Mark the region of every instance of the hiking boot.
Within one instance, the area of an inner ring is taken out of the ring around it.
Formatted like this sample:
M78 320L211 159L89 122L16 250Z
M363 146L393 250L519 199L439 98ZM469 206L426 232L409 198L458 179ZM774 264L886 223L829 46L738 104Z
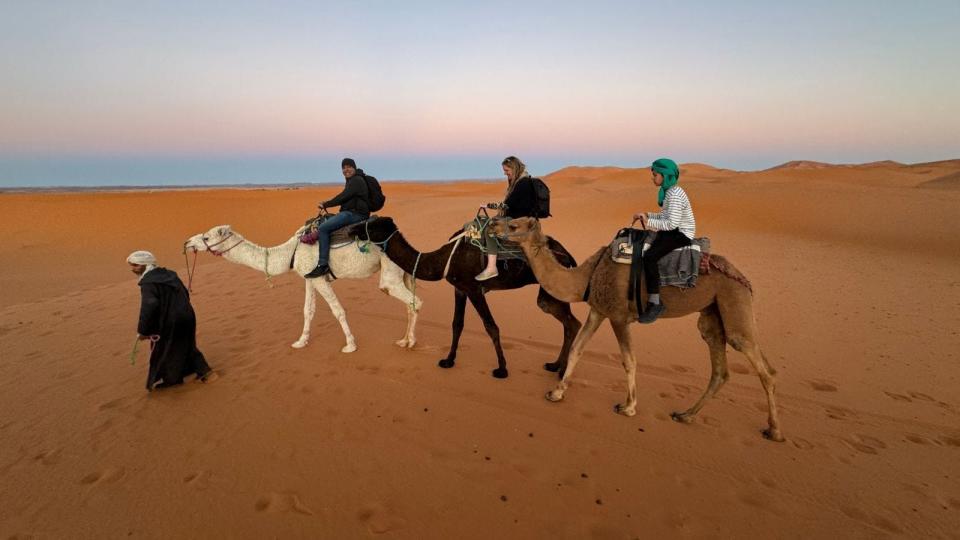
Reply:
M483 281L491 279L498 276L498 270L495 268L491 269L486 269L476 276L474 277L478 281Z
M328 264L318 264L316 268L304 276L304 278L315 278L323 276L331 272Z
M648 303L646 309L643 314L638 317L638 322L646 324L654 322L663 312L665 310L665 306L661 303L656 304Z

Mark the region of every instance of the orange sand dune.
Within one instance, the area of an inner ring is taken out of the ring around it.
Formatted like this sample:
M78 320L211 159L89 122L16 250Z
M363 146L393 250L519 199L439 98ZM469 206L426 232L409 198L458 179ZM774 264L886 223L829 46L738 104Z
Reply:
M535 306L536 287L488 295L501 332L511 378L491 378L496 357L478 318L469 308L457 366L445 371L435 365L449 347L453 291L447 283L417 283L423 301L416 349L402 352L391 344L403 334L404 314L395 301L377 290L375 279L335 282L360 350L343 355L340 328L321 301L308 347L290 349L302 323L303 282L292 274L272 278L201 253L194 283L199 345L222 377L211 385L192 384L148 395L144 390L146 351L130 366L139 295L123 260L132 249L152 249L165 265L185 276L182 241L216 224L229 224L258 244L280 244L333 191L329 188L0 195L0 291L0 538L233 537L392 538L875 537L955 538L960 527L960 334L960 229L955 218L960 192L911 188L960 169L942 164L734 173L691 164L682 180L697 212L698 230L753 281L763 349L777 370L786 443L762 440L766 406L758 380L742 357L730 350L731 379L691 426L671 422L669 412L690 406L710 377L708 355L692 317L632 328L639 362L639 414L629 419L612 413L626 390L615 341L607 326L593 340L564 403L549 403L542 397L556 379L540 367L557 356L560 326ZM569 168L548 176L555 215L542 226L582 260L656 200L647 169ZM427 250L438 246L483 203L502 197L502 183L386 184L387 208L413 245Z

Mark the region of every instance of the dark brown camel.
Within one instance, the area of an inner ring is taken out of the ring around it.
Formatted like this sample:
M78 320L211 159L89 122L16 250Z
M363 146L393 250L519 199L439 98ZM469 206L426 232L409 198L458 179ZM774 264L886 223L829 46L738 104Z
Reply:
M497 353L498 366L492 373L495 378L507 378L508 371L500 340L499 329L484 297L487 291L515 289L538 283L529 265L521 260L512 260L501 264L498 277L480 283L474 276L484 267L485 254L466 239L445 244L435 251L422 253L413 248L402 235L391 218L382 216L355 228L359 238L377 243L391 260L415 278L430 281L445 279L455 287L455 308L452 326L453 333L450 351L438 364L442 368L454 367L459 342L463 328L466 302L470 301L483 321ZM568 303L558 300L540 288L537 300L538 307L562 323L564 331L563 345L556 361L544 365L544 369L564 375L572 341L582 326L572 313ZM560 264L571 267L577 266L575 260L558 242L548 238L548 244Z

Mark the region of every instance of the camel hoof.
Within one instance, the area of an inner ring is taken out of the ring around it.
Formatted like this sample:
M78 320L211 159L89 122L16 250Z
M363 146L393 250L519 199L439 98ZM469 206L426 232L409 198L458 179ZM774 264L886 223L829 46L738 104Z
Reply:
M767 428L769 429L762 430L761 432L764 438L776 442L783 442L786 440L782 435L779 430L774 430Z
M507 378L508 376L508 370L505 368L497 368L492 371L492 373L493 377L501 379Z
M455 360L449 359L444 358L446 359L442 359L438 362L438 366L442 368L447 369L454 367Z
M675 421L679 423L683 423L688 424L692 423L694 418L693 416L686 413L673 412L670 417Z
M630 417L634 416L636 413L634 407L627 407L621 404L614 405L614 412L618 414Z
M408 341L406 338L395 341L395 345L401 348L407 348L408 346Z
M354 344L348 344L341 349L341 352L346 353L351 353L357 350L357 346Z
M545 363L543 367L546 371L553 372L558 372L560 369L560 362L554 362L550 363Z
M290 345L292 346L290 347L297 349L301 349L305 347L309 342L307 339L300 339Z
M560 402L563 398L563 393L556 391L558 390L554 390L549 392L545 396L548 401L555 402Z

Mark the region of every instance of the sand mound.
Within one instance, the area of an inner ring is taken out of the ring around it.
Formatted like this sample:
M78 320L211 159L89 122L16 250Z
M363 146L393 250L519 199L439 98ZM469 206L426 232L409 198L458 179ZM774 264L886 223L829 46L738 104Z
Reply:
M960 172L956 172L928 181L922 183L917 186L918 188L929 189L956 190L960 190Z

